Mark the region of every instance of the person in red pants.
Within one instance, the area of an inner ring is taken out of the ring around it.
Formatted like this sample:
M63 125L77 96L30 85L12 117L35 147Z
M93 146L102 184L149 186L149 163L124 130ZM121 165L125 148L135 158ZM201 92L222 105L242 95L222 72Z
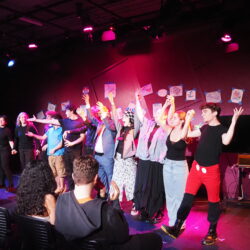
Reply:
M182 225L186 219L191 209L194 198L200 186L204 184L206 188L208 196L208 220L210 223L208 233L202 241L202 245L212 245L216 242L217 236L216 228L220 213L219 203L220 199L219 195L220 191L220 181L219 158L222 149L222 145L228 145L232 139L234 132L235 126L239 116L242 114L243 110L241 107L239 109L235 108L231 123L228 129L221 124L218 118L222 109L215 103L207 103L201 106L202 116L203 119L206 124L199 129L189 132L187 137L200 137L200 139L194 156L194 160L188 177L184 196L177 213L177 218L174 226L170 227L163 225L161 228L164 232L173 238L177 238L180 234Z

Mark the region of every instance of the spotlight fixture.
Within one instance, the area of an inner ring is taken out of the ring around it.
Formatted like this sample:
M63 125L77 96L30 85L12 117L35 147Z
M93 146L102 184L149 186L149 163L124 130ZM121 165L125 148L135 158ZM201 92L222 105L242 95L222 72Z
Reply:
M110 27L109 28L109 29L105 31L103 31L102 35L101 40L105 42L106 41L112 41L116 40L116 33L114 31L114 27L112 26Z
M89 33L93 32L93 26L91 25L87 25L83 27L83 32L85 33Z
M15 60L14 59L10 59L7 64L8 67L13 67L15 64Z
M33 43L29 43L28 46L29 49L34 50L32 49L37 49L38 47L38 45L36 43L32 42Z
M231 42L232 40L232 38L230 34L229 33L226 33L221 37L221 41L225 43Z

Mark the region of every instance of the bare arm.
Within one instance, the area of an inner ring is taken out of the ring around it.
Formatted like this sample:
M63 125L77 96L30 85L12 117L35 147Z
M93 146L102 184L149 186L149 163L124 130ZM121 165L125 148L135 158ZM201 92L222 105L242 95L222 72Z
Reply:
M47 139L47 135L45 133L43 136L35 134L32 132L28 131L25 135L31 137L33 137L39 140L43 140Z
M135 111L138 118L141 124L142 122L143 124L144 119L144 115L143 110L141 106L141 104L139 98L139 93L140 92L136 91L135 96L136 102L136 106Z
M75 145L81 143L84 139L85 134L80 134L80 137L74 141L70 142L72 141L66 140L65 141L65 145L66 147L70 147Z
M46 196L45 194L45 206L47 210L49 217L50 222L53 226L55 223L55 213L56 205L56 201L55 197L51 194L47 194Z
M54 125L61 126L61 125L58 120L54 119L37 119L34 115L33 117L28 119L28 121L29 121L45 124L50 124Z
M117 131L121 126L121 125L118 118L116 107L114 100L113 94L111 93L109 93L108 96L109 101L111 105L112 113L112 118L114 122L114 124L116 128Z
M185 122L181 132L181 139L185 139L187 137L190 125L190 123L192 119L195 114L195 111L194 110L190 110L186 113Z
M188 132L187 137L193 138L196 137L200 137L201 136L201 132L200 129L196 129L192 131L190 129Z
M236 123L239 117L242 113L244 110L241 106L239 109L235 108L234 110L234 114L232 118L232 120L229 128L227 132L222 135L222 142L224 145L228 145L231 141L233 137L234 132Z

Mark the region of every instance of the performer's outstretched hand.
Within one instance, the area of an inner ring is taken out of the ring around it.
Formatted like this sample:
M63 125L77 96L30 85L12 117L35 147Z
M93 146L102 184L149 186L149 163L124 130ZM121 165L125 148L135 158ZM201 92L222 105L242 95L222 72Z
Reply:
M232 118L232 122L235 122L235 124L241 114L242 114L244 110L241 106L238 110L238 108L234 108L234 113Z

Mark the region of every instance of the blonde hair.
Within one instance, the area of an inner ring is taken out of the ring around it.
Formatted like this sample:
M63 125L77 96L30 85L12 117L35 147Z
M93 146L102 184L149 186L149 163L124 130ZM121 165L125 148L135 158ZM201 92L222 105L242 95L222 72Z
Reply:
M26 112L20 112L17 117L16 124L16 126L21 126L20 116L21 117L23 115L25 115L28 120L29 116ZM33 123L29 121L25 122L27 123L27 126L33 126Z

